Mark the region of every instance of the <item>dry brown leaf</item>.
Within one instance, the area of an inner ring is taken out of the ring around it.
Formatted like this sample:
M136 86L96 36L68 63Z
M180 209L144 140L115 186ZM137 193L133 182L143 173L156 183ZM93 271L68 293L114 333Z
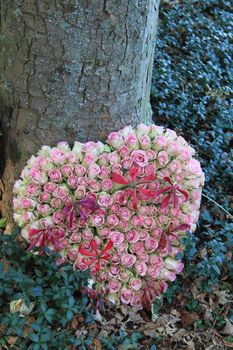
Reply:
M215 295L217 295L218 299L218 303L222 305L229 304L229 303L233 303L233 295L231 295L229 290L223 290L221 291L215 291Z
M224 340L224 345L228 348L232 348L233 350L233 343L225 342Z
M193 325L198 319L199 321L199 315L195 312L189 312L183 311L180 316L181 322L184 327Z
M226 324L224 328L221 332L221 333L226 334L232 336L233 336L233 325L230 320L226 317L225 316L225 320Z
M13 345L15 344L18 338L17 336L9 336L7 339L8 344Z
M95 349L98 350L102 350L101 344L99 340L95 338L93 341L94 345L95 345Z

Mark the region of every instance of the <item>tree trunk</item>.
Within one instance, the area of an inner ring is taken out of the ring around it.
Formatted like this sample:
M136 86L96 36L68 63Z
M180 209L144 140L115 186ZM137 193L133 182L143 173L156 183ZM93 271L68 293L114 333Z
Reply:
M140 122L151 122L151 111L149 99L158 8L158 0L1 0L1 44L2 49L0 60L0 98L5 164L1 184L3 195L2 202L5 209L3 214L9 213L12 185L28 158L44 144L52 145L62 140L72 141L104 140L109 132L129 124L134 125Z

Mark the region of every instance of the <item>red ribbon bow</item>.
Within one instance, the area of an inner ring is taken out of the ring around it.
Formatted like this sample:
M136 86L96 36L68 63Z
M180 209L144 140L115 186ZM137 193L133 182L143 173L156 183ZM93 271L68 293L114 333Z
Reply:
M107 244L105 248L101 251L98 250L98 245L96 240L92 240L90 243L91 249L92 247L92 252L83 248L80 245L79 249L79 253L83 255L92 258L88 260L86 264L89 266L91 265L96 266L96 270L97 272L101 270L101 260L109 261L110 255L108 252L112 247L113 246L113 242L110 240Z
M132 194L132 206L134 210L137 210L138 201L137 192L144 194L145 196L149 198L153 198L155 193L155 191L139 187L138 186L149 183L155 181L156 178L154 174L151 174L142 178L141 180L137 181L138 171L139 173L139 168L137 165L133 165L130 170L129 172L131 180L130 182L126 177L125 177L119 174L115 173L112 174L112 178L111 178L113 182L123 185L127 188L129 188L128 193Z
M173 233L177 231L183 231L187 230L190 226L186 224L182 224L172 229L172 224L169 225L168 231L164 231L161 236L160 239L158 247L158 249L162 249L167 248L169 254L170 253L172 252L172 239L170 238L177 238L177 235Z
M185 198L185 202L188 200L189 196L188 192L184 190L181 189L179 185L175 184L172 183L170 178L168 177L164 177L164 180L168 182L171 185L160 189L154 192L154 195L155 197L160 195L164 193L168 193L166 197L163 200L161 204L161 209L163 209L167 207L173 196L173 203L174 209L178 209L179 200L178 199L177 191L181 193Z
M30 239L34 239L31 243L28 249L29 250L30 250L39 242L38 246L40 250L44 247L45 247L51 244L54 246L56 251L58 252L62 247L58 239L53 232L53 229L49 227L42 229L30 229L29 232L29 237Z

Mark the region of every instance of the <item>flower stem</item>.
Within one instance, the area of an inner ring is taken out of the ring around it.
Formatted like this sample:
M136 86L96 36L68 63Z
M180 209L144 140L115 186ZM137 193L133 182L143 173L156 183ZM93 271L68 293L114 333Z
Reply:
M232 219L233 219L232 213L231 215L230 212L227 211L223 206L218 203L213 199L207 195L203 193L202 192L202 196L206 198L210 201L212 202L223 211Z

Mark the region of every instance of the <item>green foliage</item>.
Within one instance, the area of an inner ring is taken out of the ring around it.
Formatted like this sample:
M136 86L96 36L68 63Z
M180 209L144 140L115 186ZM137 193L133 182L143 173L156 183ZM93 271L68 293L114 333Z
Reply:
M233 52L232 43L233 24L231 20L232 12L230 1L224 0L182 0L178 1L162 1L160 8L160 18L155 56L152 89L152 103L156 124L164 125L175 130L189 141L197 151L200 160L206 176L205 194L224 207L227 211L231 212L230 201L232 178L232 119L233 112L232 93L233 79L231 61ZM233 226L218 206L204 198L202 200L202 208L201 215L195 235L188 234L184 242L186 248L184 256L185 268L182 278L178 278L176 282L170 286L165 295L167 301L171 303L176 295L185 291L186 285L186 279L193 281L200 291L211 292L214 286L218 285L223 275L226 282L232 280L233 276L232 272L233 262L230 253L233 247ZM198 302L191 297L186 300L186 306L189 311L195 311L198 306ZM224 326L219 320L218 325Z
M61 266L56 265L56 259L60 257L57 253L49 252L44 255L36 255L30 252L25 251L25 247L17 238L16 230L12 235L2 235L0 238L0 257L1 261L0 266L0 325L4 330L4 334L0 337L2 345L6 343L9 336L16 336L17 340L15 346L20 349L59 349L63 350L69 345L76 345L80 340L73 336L67 327L75 315L83 313L89 316L85 310L88 302L88 298L79 292L87 283L88 274L75 272L70 264L64 264ZM34 306L32 312L23 316L21 310L14 312L10 312L10 303L14 300L23 300L27 307L32 303ZM27 338L23 337L27 331ZM87 341L91 342L91 338Z

